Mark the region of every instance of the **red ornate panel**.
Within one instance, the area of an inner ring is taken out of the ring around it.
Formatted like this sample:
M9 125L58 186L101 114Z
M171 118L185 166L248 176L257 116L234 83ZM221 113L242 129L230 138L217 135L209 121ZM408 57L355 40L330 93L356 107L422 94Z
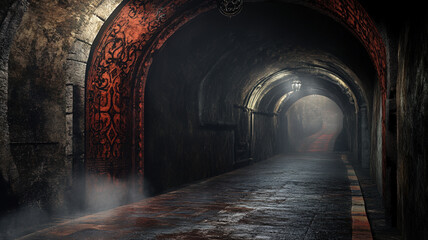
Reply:
M153 0L153 1L134 0L127 3L98 38L91 57L87 74L86 91L86 171L89 176L88 185L102 191L103 187L97 176L105 176L116 184L121 184L119 180L134 175L138 177L137 186L141 188L144 171L143 155L144 147L144 90L146 74L151 63L151 54L160 47L175 30L200 13L215 7L214 2L201 2L184 0L168 1ZM138 68L141 73L137 78ZM179 16L172 17L179 12ZM198 6L192 8L188 6Z
M99 35L94 45L88 68L86 84L86 165L87 173L92 176L105 176L115 182L119 179L137 175L137 183L141 188L144 170L144 91L148 73L152 60L153 53L160 48L171 35L183 25L196 16L215 7L215 0L129 0ZM385 96L385 49L381 38L373 22L358 2L354 0L305 0L298 3L307 5L321 11L347 26L360 40L367 50L373 61ZM96 177L91 179L89 184L96 184Z

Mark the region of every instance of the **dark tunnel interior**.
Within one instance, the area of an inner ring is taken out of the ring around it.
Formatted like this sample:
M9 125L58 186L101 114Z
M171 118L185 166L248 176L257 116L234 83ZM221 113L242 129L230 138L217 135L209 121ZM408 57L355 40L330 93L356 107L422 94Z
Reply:
M0 239L309 239L426 239L428 227L422 224L428 220L428 97L428 9L425 2L394 3L386 1L346 0L65 0L59 1L5 0L0 3Z
M296 106L302 106L299 98L316 94L331 98L340 105L345 117L338 125L347 127L335 137L347 139L336 146L332 143L328 150L341 149L357 153L356 144L356 112L360 105L366 105L375 82L375 74L369 58L364 48L345 28L335 21L312 10L298 5L270 2L246 4L245 11L233 18L225 18L213 10L199 16L178 30L155 55L148 76L145 99L145 178L151 192L160 192L187 182L221 173L240 165L262 160L283 152L302 151L294 140L287 146L280 141L289 141L297 132L284 133L294 123L290 113L296 110ZM293 93L291 86L294 79L301 81L302 85L300 92ZM288 128L281 122L290 120ZM317 114L313 108L312 114Z

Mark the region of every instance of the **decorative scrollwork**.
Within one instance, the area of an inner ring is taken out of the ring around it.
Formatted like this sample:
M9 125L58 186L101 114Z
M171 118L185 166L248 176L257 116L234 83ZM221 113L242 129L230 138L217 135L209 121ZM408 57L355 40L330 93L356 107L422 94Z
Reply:
M184 14L172 21L169 21L189 0L176 0L172 2L168 0L131 0L123 8L116 18L102 34L95 46L87 75L86 92L86 159L85 163L88 176L92 176L87 183L92 188L98 189L97 176L106 176L113 180L126 179L133 174L137 174L139 187L141 188L144 175L144 124L144 88L145 78L134 90L135 80L132 76L142 64L147 73L151 62L151 53L161 46L172 33L178 28L194 17L207 10L214 8L215 3L209 2L209 8L196 8L188 14ZM137 64L140 59L141 65Z
M231 17L235 16L241 12L243 7L243 0L219 0L217 1L218 5L218 8L219 10L224 16Z

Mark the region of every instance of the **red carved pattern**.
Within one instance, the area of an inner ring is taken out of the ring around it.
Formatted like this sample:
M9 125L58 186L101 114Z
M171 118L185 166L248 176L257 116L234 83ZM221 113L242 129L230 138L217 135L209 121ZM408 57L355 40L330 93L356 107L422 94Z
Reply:
M133 115L132 100L133 96L131 78L139 58L155 33L176 10L175 7L179 6L180 0L173 4L166 4L170 1L131 1L126 5L102 35L97 46L94 50L93 56L87 77L86 90L87 97L86 104L86 167L89 174L95 174L108 175L111 179L128 175L132 164L131 157Z

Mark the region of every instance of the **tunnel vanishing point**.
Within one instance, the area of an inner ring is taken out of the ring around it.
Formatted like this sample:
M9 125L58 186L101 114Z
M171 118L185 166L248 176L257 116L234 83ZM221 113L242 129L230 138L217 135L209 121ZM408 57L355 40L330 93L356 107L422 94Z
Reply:
M0 7L0 239L428 239L428 75L428 4L422 1L316 0L209 0L2 0Z

